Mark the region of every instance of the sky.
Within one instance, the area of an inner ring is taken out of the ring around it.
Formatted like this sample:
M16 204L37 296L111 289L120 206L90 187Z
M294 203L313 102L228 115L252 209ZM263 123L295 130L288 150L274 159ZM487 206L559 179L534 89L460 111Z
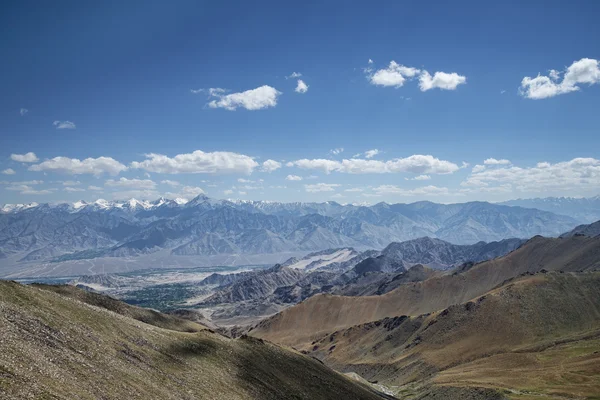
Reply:
M0 88L0 203L54 202L105 199L191 198L202 193L215 198L284 201L336 201L342 203L410 202L427 200L444 203L554 196L594 196L600 194L600 53L597 40L600 36L600 1L497 1L493 2L470 1L396 2L298 2L112 1L3 2L0 6Z

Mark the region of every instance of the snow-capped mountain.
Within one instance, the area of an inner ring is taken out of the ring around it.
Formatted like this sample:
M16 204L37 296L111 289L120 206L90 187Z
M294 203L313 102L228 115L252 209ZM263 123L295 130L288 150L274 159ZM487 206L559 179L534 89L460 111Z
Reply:
M344 205L335 202L317 203L289 203L217 200L201 195L187 202L162 198L152 202L133 199L123 202L100 200L90 203L80 201L73 204L39 204L4 206L0 215L0 252L12 260L41 262L100 257L129 257L167 249L173 257L229 254L234 255L316 251L333 248L382 249L391 242L399 242L426 236L442 239L457 244L470 244L482 241L490 242L510 238L528 238L535 235L556 236L575 227L578 222L571 218L545 211L480 202L447 205L425 202L408 204Z

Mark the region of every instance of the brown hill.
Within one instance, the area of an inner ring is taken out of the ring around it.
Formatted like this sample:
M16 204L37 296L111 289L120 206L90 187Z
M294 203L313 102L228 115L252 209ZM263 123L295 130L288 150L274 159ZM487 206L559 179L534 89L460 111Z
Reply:
M509 279L527 272L534 273L542 270L553 271L571 271L590 270L600 267L600 239L580 236L558 239L538 237L533 238L516 250L503 257L480 263L468 268L439 277L434 277L421 282L408 283L380 296L349 297L345 296L316 295L261 322L251 331L251 335L299 348L308 349L312 341L317 340L329 333L356 325L389 317L404 315L417 316L446 308L454 304L459 304L481 295Z
M394 387L405 395L450 386L457 388L476 386L506 391L514 394L528 392L530 396L577 398L600 395L600 272L568 273L552 272L519 277L467 303L452 306L440 312L414 317L395 317L359 325L333 333L313 343L310 353L340 371L357 373L368 380Z
M380 399L382 395L333 371L314 359L253 338L229 339L205 329L192 322L137 309L94 294L88 294L73 288L23 286L13 282L0 281L0 399L257 399Z

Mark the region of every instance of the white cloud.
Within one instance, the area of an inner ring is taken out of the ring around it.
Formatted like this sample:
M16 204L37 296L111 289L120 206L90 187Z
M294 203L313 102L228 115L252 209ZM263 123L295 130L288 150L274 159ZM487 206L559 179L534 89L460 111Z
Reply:
M132 189L128 190L113 192L109 195L115 200L124 200L134 198L142 200L153 200L159 197L160 195L156 190L140 189Z
M217 97L208 103L209 108L223 108L227 110L233 111L240 107L249 110L258 110L276 106L278 98L282 93L270 86L266 85L260 87L242 92L237 93L225 94L221 92L215 92L209 93L211 97Z
M263 186L259 186L245 185L241 185L243 186L239 186L238 189L249 190L257 190L264 189Z
M388 67L384 69L380 69L371 74L369 68L367 71L367 77L372 85L398 88L403 86L407 78L412 78L417 75L420 71L419 69L404 66L393 61L391 61Z
M91 185L89 187L88 185L88 190L97 191L103 191L103 188L97 186Z
M170 198L181 198L189 201L190 200L205 192L202 188L193 186L184 186L175 193L169 192L165 193L165 197Z
M116 180L110 179L105 181L105 186L114 187L136 189L142 189L151 190L156 188L156 184L154 181L147 179L129 179L122 177L118 180L114 181Z
M477 164L479 165L475 165L472 170L472 173L475 173L480 172L486 169L485 165L481 165Z
M42 180L31 180L29 181L17 181L13 182L5 181L0 181L0 184L6 184L15 186L16 185L40 185L44 183L44 181Z
M192 153L180 154L172 158L164 155L151 153L146 155L147 159L141 162L132 162L131 167L137 169L144 169L150 172L174 174L187 173L196 173L217 174L234 173L251 174L259 164L250 157L245 155L231 152L205 152L197 150Z
M56 126L56 129L75 129L76 127L75 123L74 123L70 121L58 121L58 120L53 122L53 125Z
M304 169L312 169L321 170L327 174L334 172L354 174L383 173L392 173L409 172L417 174L449 174L457 171L459 166L449 161L441 160L430 155L412 155L412 156L400 159L394 159L386 161L359 159L345 159L341 161L322 159L303 159L292 162L292 165Z
M437 88L444 90L455 90L458 85L466 83L466 77L459 75L456 73L434 72L433 78L427 71L423 71L420 76L419 81L419 86L421 91L426 91Z
M227 195L233 194L234 191L230 189L226 189L228 190L224 190L223 192L226 196Z
M555 70L549 70L549 76L543 76L539 74L536 78L526 77L523 78L519 91L523 97L531 99L541 99L553 97L557 95L568 93L580 90L579 84L596 84L600 82L600 74L599 61L594 59L583 58L574 62L569 66L564 74L562 81L559 82L560 76L560 72Z
M361 188L348 188L350 189L346 189L343 191L348 192L362 192L365 190Z
M341 147L339 148L332 149L328 152L333 155L337 155L343 152L344 152L344 148Z
M247 192L241 191L239 191L238 194L241 195L247 195Z
M304 179L300 176L296 175L289 175L284 179L291 181L301 181Z
M335 191L335 188L342 186L339 184L334 184L318 183L316 184L308 184L304 185L306 191L309 192L326 192Z
M372 59L368 59L368 64L373 64L374 61Z
M21 193L19 194L28 195L45 195L53 193L56 189L46 189L40 190L34 189L30 186L25 184L18 184L7 187L7 190L15 191L19 191Z
M76 186L81 184L81 182L80 181L66 180L68 181L63 181L62 184L64 186Z
M304 81L299 79L297 82L297 85L295 89L295 92L302 94L306 93L307 92L309 87Z
M365 152L365 157L368 159L372 158L381 152L377 149L373 149Z
M298 78L302 76L302 74L297 72L294 72L288 76L284 77L287 79L293 79Z
M64 191L69 192L85 192L85 189L81 188L77 188L68 186L69 187L64 188Z
M7 175L14 175L16 173L13 169L9 168L4 170L3 169L2 174Z
M119 162L110 157L89 158L82 160L65 157L56 157L38 164L30 166L28 170L35 171L52 171L75 175L82 174L90 174L98 176L104 173L112 175L116 175L128 168Z
M489 158L485 160L484 161L484 165L508 165L512 163L510 161L506 159L501 159Z
M227 90L222 88L212 88L204 89L200 88L202 89L192 89L190 90L192 94L207 93L210 97L217 96L223 94L227 92Z
M442 187L438 187L430 185L413 189L407 189L403 188L393 185L382 185L374 188L373 189L374 192L379 195L383 195L390 194L406 196L433 195L437 195L448 194L449 192L448 188Z
M431 178L431 176L427 175L419 175L411 179L414 180L421 181L426 180L430 180Z
M262 171L270 173L280 168L281 168L282 164L281 163L271 159L269 159L262 163Z
M330 198L343 198L346 197L342 194L340 193L336 193L332 195L331 194Z
M20 108L20 115L23 116L27 114L29 110L25 108Z
M162 179L161 184L165 184L174 187L180 186L180 183L178 181L170 180L163 180Z
M464 187L488 187L487 191L496 190L501 186L505 192L509 186L520 192L533 193L545 192L550 193L562 193L566 192L596 194L600 185L600 160L592 158L576 158L569 161L555 163L541 162L533 167L520 167L512 165L499 166L492 169L474 170L468 178L460 184Z
M11 159L14 161L27 163L31 163L39 161L39 160L35 153L31 152L29 152L25 154L11 154Z

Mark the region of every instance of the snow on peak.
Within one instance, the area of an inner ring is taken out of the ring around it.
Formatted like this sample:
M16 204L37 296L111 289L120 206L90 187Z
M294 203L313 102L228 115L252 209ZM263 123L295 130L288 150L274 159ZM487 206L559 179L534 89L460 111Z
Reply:
M88 203L82 200L76 201L78 202L73 203L73 208L76 210L80 209L84 207L88 206Z
M39 204L35 202L31 202L33 203L23 204L5 204L0 210L4 213L16 212L24 210L30 208L37 207Z

